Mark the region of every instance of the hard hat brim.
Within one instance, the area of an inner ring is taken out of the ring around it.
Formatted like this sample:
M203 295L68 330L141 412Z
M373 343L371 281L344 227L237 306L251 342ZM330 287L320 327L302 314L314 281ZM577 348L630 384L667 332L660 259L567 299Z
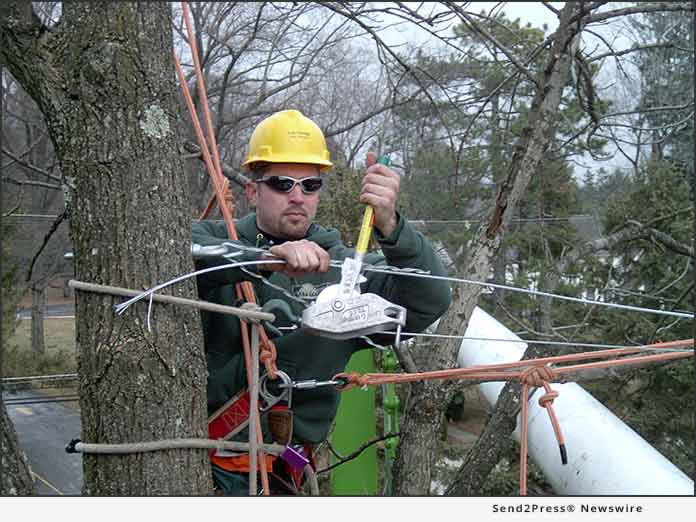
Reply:
M305 161L298 162L296 158L280 155L275 155L272 161L269 161L269 158L261 156L253 156L246 159L242 165L245 171L249 172L251 170L251 166L256 163L263 163L270 164L279 163L300 164L317 165L323 173L329 170L333 167L333 163L327 160L320 158L313 159L308 157Z

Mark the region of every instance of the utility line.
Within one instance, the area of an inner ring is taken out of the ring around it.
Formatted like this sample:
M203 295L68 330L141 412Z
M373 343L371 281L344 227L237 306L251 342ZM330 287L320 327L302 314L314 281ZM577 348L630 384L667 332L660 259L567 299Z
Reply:
M500 342L519 343L556 346L581 347L599 349L611 349L630 348L638 350L652 351L687 352L693 351L693 349L661 348L651 348L644 345L621 345L564 341L560 341L520 338L521 339L499 338L480 337L461 335L455 335L424 333L408 332L401 332L400 336L407 337L415 337L468 340L495 342ZM284 327L276 327L282 331L294 331L300 328L297 326L288 326ZM392 331L382 331L377 334L384 335L391 335L396 336L396 332Z
M544 223L563 222L586 221L593 221L595 220L594 216L588 215L575 215L577 216L538 218L515 218L511 220L511 223ZM434 225L442 224L446 225L463 224L478 224L483 222L484 220L479 219L469 220L449 220L427 219L419 220L413 219L409 219L409 223L420 226Z
M587 305L594 305L633 311L693 319L693 313L686 313L640 307L567 296L506 285L444 276L440 276L424 273L420 271L400 269L392 267L372 267L366 265L364 269L368 271L397 274L412 277L418 277L477 285L492 288L497 288L532 295L546 297L580 303Z
M433 275L418 269L405 269L387 266L377 266L365 264L363 270L374 272L410 277L414 277L477 285L483 287L504 289L509 291L579 303L586 305L593 305L646 313L693 319L693 313L685 313L619 304L561 295L552 293L493 283L453 277ZM233 262L208 268L182 275L149 289L130 299L115 306L117 313L121 314L132 304L145 297L150 296L157 291L170 285L201 274L219 270L238 268L245 266L268 264L285 264L285 260L279 259ZM341 268L342 262L333 260L329 263L332 267ZM264 251L251 247L242 247L242 250Z

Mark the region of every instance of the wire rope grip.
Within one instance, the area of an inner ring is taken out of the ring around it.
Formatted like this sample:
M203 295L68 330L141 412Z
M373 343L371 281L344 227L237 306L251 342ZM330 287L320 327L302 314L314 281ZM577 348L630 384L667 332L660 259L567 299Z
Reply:
M319 294L314 304L305 309L302 316L302 327L308 332L335 339L344 340L390 330L396 328L398 338L406 320L406 309L372 293L361 294L360 283L366 280L361 274L373 227L374 215L373 209L368 205L365 210L362 224L353 259L348 257L342 262L340 283L328 287ZM387 156L377 157L370 152L367 163L368 167L376 162L388 166L390 162Z
M302 316L302 328L310 333L339 340L344 340L385 331L396 328L398 333L405 326L407 313L404 307L390 302L378 295L370 293L362 294L359 288L360 282L365 280L360 273L362 263L347 257L342 266L341 282L326 288L318 295L315 302L304 310Z
M340 298L325 302L319 300L304 310L302 318L302 328L310 333L339 340L344 340L390 330L395 327L399 330L405 325L406 317L406 309L399 305L394 304L375 294L357 294L346 299Z

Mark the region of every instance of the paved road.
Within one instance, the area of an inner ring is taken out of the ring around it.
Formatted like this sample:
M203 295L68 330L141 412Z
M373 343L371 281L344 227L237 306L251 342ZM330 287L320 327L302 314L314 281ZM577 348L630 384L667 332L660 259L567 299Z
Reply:
M15 405L11 404L14 399L26 397L36 397L42 394L41 390L28 390L16 392L7 392L3 393L9 416L14 424L21 446L27 455L33 473L38 495L80 495L83 481L82 470L82 459L80 454L66 454L65 445L72 439L80 437L80 416L73 403L53 402ZM73 395L75 390L64 390L61 396Z
M74 316L75 312L75 308L74 303L68 303L64 304L46 305L45 317L57 317ZM17 319L31 319L31 310L27 308L22 308L17 313Z

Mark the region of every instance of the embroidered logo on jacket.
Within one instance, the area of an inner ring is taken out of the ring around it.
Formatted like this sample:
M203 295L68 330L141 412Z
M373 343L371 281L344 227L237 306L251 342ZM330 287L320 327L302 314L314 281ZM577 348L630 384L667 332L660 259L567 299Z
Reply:
M322 283L317 285L307 282L297 285L293 285L291 290L294 295L302 299L312 299L316 298L321 291L332 284L334 284L330 282Z

